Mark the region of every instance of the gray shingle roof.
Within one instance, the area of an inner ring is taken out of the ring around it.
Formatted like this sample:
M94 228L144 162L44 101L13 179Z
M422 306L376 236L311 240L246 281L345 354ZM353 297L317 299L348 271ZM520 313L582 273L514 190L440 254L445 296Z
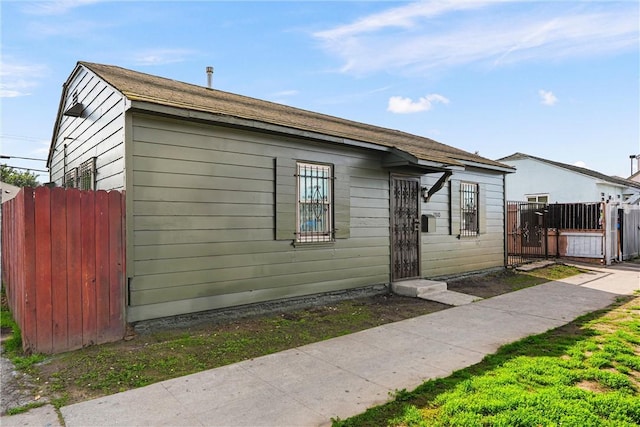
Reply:
M357 122L218 90L195 85L134 71L115 66L83 62L78 62L83 66L95 73L132 101L142 101L160 105L185 109L250 120L357 141L395 148L413 155L418 159L451 165L460 165L468 162L483 165L492 168L511 169L510 166L443 144L428 138L414 135L404 132Z
M627 186L627 187L640 188L640 183L627 179L611 176L589 169L577 166L554 161L526 154L517 152L509 156L497 160L500 161L506 161L515 160L532 159L562 168L607 182L615 184Z

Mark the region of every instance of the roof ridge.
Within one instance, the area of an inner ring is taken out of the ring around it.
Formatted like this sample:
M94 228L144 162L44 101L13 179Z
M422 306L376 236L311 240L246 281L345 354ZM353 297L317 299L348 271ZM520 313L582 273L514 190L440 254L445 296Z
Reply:
M248 96L211 88L129 69L120 66L78 61L78 64L87 68L109 83L125 96L131 99L140 98L152 103L232 116L300 129L383 146L394 147L426 160L438 153L443 155L437 159L442 162L442 157L449 158L453 165L461 160L503 168L510 168L498 162L437 141L425 136L416 135L403 131L365 123Z

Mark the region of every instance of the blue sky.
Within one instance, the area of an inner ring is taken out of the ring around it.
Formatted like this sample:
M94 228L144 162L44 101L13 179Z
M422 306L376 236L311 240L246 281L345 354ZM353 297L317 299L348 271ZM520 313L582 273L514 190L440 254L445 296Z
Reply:
M63 83L79 60L109 64L196 84L206 85L205 66L214 65L214 88L420 135L493 159L520 152L625 177L631 175L629 155L640 154L640 7L638 1L422 1L418 2L206 1L178 2L76 0L31 2L1 0L0 81L1 109L0 154L21 157L46 158ZM13 158L7 164L45 170L45 163ZM42 173L39 181L46 182L49 175Z

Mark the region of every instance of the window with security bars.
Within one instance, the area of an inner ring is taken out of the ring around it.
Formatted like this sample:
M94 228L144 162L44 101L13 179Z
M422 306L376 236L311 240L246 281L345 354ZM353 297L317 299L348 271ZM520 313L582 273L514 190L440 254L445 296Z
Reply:
M79 170L78 183L78 188L82 190L95 190L95 177L96 173L95 168L95 156L81 163Z
M64 187L67 188L76 188L78 184L78 168L74 168L66 172L64 179Z
M77 188L81 190L95 190L95 183L96 167L95 156L81 163L80 167L74 168L68 171L65 176L64 183L64 187L69 188Z
M332 167L328 165L305 163L298 162L297 167L297 217L296 234L298 242L325 242L333 240L332 198Z
M462 182L460 185L460 236L473 236L477 235L479 231L478 210L479 188L477 183L470 183Z

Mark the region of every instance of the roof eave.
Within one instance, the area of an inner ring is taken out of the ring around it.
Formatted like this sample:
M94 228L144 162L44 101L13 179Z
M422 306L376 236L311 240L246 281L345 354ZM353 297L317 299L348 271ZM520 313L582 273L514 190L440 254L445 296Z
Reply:
M73 79L79 71L80 67L84 67L79 61L72 72L62 86L62 92L60 98L58 109L51 138L49 151L46 164L47 168L51 168L51 163L55 147L55 143L57 139L60 121L63 114L64 100L65 100L68 86Z
M413 154L395 147L392 147L388 155L383 161L383 167L388 168L414 167L429 172L440 172L448 170L465 170L462 165L451 162L447 163L439 162L423 159L421 159Z
M513 167L507 165L501 166L496 165L477 162L472 161L468 160L456 159L461 163L466 166L485 169L496 171L504 173L515 173L516 169Z
M391 156L384 163L384 167L395 167L410 166L431 172L436 172L448 170L465 170L461 162L457 164L436 162L418 158L410 153L397 148L336 136L269 123L227 115L159 104L152 101L127 98L130 99L129 110L147 113L186 118L191 120L216 123L225 126L264 131L276 134L282 134L314 140L387 153Z

